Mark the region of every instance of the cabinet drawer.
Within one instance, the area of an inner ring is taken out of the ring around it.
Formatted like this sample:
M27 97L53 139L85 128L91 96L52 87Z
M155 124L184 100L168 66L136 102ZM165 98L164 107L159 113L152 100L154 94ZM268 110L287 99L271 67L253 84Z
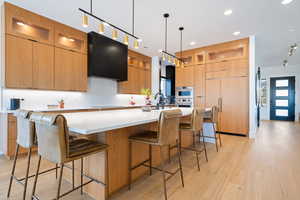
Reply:
M30 39L49 44L53 44L54 39L54 22L51 20L21 8L6 2L5 5L5 13L6 33L20 37Z

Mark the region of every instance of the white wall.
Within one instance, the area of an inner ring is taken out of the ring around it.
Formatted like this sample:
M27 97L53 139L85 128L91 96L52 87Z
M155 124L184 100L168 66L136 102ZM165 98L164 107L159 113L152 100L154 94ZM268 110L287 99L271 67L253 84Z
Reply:
M264 79L264 77L267 81L267 106L261 108L261 119L264 120L268 120L270 119L269 115L270 111L270 78L273 77L277 77L294 76L296 77L295 86L295 92L296 90L295 97L295 118L298 122L298 114L300 111L300 104L298 103L300 100L300 65L297 65L293 66L288 66L285 68L281 66L277 66L263 67L261 69L261 78Z
M255 45L256 43L255 36L251 36L249 39L249 137L251 138L255 138L255 136L257 128L257 109L255 96L256 84L255 86L256 73L257 69L255 60L256 56Z

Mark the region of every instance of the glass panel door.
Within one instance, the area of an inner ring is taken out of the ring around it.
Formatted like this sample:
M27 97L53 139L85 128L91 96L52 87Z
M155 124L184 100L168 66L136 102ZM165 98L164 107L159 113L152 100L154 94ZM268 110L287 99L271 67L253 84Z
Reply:
M281 77L279 78L271 78L270 81L270 119L273 120L279 120L294 121L295 117L295 77Z

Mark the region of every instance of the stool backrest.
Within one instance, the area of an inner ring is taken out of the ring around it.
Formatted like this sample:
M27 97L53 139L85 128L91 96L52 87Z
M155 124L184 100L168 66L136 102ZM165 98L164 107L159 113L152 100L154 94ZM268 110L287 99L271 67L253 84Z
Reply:
M182 115L182 113L180 109L175 109L177 110L172 110L162 111L160 115L159 121L158 140L159 144L163 146L166 145L172 144L178 139L179 133L179 126L180 118Z
M20 110L16 113L17 123L17 144L25 148L30 148L34 145L35 141L35 132L34 123L29 120L30 116L32 112L30 111Z
M203 122L204 110L200 108L194 108L192 114L192 125L191 123L193 131L201 131L203 126Z
M30 120L35 122L36 131L38 143L38 152L43 158L55 163L64 163L67 159L69 143L68 138L69 133L68 132L67 124L66 120L63 115L58 114L36 113L32 113Z

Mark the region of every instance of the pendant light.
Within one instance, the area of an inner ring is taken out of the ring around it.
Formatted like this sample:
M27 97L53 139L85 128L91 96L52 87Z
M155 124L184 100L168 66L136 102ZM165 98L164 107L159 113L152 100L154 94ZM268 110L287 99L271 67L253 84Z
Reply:
M118 32L115 28L112 32L112 37L115 41L116 40L118 39Z
M103 23L100 23L99 26L99 30L97 31L101 34L104 34L105 28Z
M169 63L172 64L176 65L177 62L182 60L180 59L182 58L179 58L172 54L167 52L167 50L168 28L167 24L169 16L171 16L167 13L166 12L163 16L165 19L165 39L164 50L161 50L160 53L162 53L162 59L163 61L168 60Z
M82 21L82 26L86 28L87 26L88 28L88 16L85 14L83 14Z
M83 14L82 19L82 26L84 27L88 27L89 25L89 17L90 17L100 22L98 26L98 31L100 34L104 34L105 30L105 25L107 29L108 28L111 27L112 29L112 38L117 41L119 32L124 33L124 38L123 42L128 45L129 43L129 37L134 38L134 48L138 49L140 44L139 44L142 40L134 34L134 14L135 10L134 5L134 0L132 1L133 3L132 14L133 24L133 28L132 26L133 31L132 34L129 32L117 26L112 24L105 20L93 14L93 0L90 0L90 11L85 10L81 8L79 8L79 11Z
M179 62L182 68L184 67L184 64L182 60L182 42L183 38L182 40L183 36L183 33L184 27L179 27L180 35L180 62Z
M132 33L134 36L135 26L135 0L132 0ZM134 42L134 48L137 49L139 48L139 39L135 39Z
M124 42L123 40L124 44L128 45L129 43L129 39L128 35L125 35L124 38Z
M137 49L139 48L139 43L136 39L134 42L134 48Z

